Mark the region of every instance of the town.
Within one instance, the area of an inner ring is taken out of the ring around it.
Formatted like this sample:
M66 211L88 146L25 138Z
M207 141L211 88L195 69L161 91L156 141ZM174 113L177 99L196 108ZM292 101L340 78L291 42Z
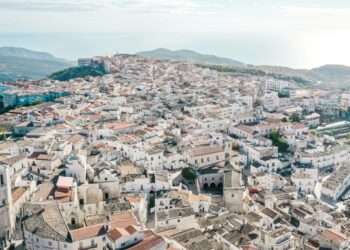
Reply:
M63 81L48 79L38 81L22 80L0 85L0 101L3 107L0 124L0 249L94 249L167 250L178 249L223 250L350 249L350 121L350 92L309 89L289 80L238 72L221 72L209 66L128 55L115 55L79 59L79 66L102 66L108 73L102 76L79 78Z

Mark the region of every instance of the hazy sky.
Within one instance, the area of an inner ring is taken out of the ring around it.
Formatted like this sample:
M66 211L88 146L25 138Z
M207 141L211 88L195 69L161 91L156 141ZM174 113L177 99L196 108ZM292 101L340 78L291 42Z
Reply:
M129 53L161 47L172 49L191 49L204 53L228 57L248 63L278 65L309 68L327 64L350 64L350 0L344 0L0 0L0 46L19 46L53 53L57 56L72 59L79 57L114 53L118 51Z

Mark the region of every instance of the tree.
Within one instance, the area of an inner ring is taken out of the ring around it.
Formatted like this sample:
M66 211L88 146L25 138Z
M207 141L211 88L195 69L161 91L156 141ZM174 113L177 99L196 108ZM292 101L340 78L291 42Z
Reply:
M233 143L232 146L232 150L237 151L238 149L238 145L235 143Z
M0 140L5 140L6 138L5 134L6 130L5 128L1 127L0 128Z
M43 103L44 102L40 99L36 99L33 104L34 105L38 105Z
M185 167L187 168L183 168L182 173L182 175L185 179L190 180L194 180L196 176L196 173L194 169L190 167Z
M292 113L291 117L290 117L292 122L300 122L300 117L298 113L297 112L293 112L295 113Z
M273 130L270 135L270 139L271 139L274 146L278 147L279 152L287 152L289 147L289 146L288 142L281 137L280 132L281 131Z
M287 122L287 118L285 116L282 120L282 122Z
M274 141L278 140L280 136L280 132L277 130L273 130L272 132L271 130L270 138L273 142Z

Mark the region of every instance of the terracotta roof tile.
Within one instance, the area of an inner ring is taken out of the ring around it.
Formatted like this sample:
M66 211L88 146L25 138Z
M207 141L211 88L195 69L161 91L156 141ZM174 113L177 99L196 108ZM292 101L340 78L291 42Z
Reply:
M346 235L345 235L339 232L329 229L328 229L323 232L322 231L322 235L326 238L338 243L341 243L349 239L348 238Z
M91 238L102 235L106 233L105 229L104 224L98 224L96 225L88 226L86 227L77 229L70 231L71 236L73 241L78 241Z

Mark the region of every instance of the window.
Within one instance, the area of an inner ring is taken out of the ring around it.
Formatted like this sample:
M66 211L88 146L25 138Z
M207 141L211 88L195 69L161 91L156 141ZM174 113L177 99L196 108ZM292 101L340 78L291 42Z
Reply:
M52 246L52 242L48 242L48 245L51 246Z
M178 219L178 222L180 222L180 219Z
M102 241L105 241L106 239L106 237L104 237L103 236Z
M67 248L67 244L64 244L64 248Z
M4 181L3 174L0 174L0 185L4 185Z
M95 240L93 238L91 241L91 245L94 245L95 244Z
M39 240L40 239L36 238L36 242L39 242Z

